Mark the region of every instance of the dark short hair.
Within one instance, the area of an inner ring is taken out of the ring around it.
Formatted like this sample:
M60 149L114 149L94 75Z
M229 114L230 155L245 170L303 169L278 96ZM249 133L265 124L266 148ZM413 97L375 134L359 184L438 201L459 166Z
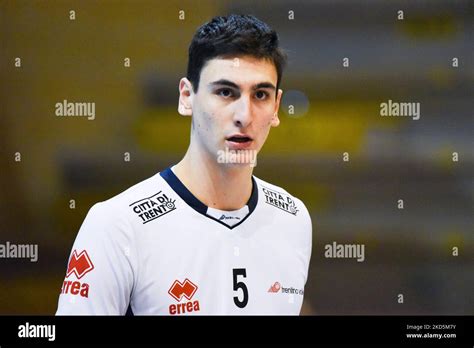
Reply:
M286 55L280 47L277 33L265 23L251 15L238 15L232 14L226 17L222 16L215 17L210 21L198 28L189 47L187 77L191 82L196 93L198 89L201 71L207 61L217 57L241 56L248 55L257 58L267 59L275 65L277 72L277 88L279 87L282 76L282 72L287 60Z

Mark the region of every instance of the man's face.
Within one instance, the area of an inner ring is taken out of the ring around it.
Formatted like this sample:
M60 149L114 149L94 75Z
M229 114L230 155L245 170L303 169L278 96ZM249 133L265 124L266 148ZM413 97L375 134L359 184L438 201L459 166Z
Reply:
M276 90L277 72L274 64L270 61L247 56L232 58L216 58L208 61L201 71L198 93L189 90L191 85L187 79L182 79L180 85L180 113L184 115L192 115L193 121L192 133L193 141L199 142L200 148L216 158L219 150L252 151L258 152L262 147L269 133L270 127L276 127L280 123L277 114L282 92Z

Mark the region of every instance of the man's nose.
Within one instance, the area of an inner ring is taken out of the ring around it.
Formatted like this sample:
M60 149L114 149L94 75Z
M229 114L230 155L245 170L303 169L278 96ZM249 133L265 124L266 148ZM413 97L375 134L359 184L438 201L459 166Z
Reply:
M249 97L242 96L237 102L236 109L234 113L234 123L237 127L242 128L244 128L248 126L252 121L252 105L251 101Z

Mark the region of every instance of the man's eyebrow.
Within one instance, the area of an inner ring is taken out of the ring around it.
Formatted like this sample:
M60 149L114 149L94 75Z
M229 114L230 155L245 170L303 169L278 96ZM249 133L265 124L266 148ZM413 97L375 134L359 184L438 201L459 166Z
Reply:
M254 90L263 88L267 88L271 89L276 90L276 88L272 83L268 82L263 82L258 84L253 87Z
M239 89L239 86L233 82L225 79L221 79L210 83L210 85L215 86L226 86L234 88Z
M225 79L221 79L210 83L210 85L215 86L226 86L231 87L236 89L240 89L240 87L235 83L231 81ZM254 90L265 88L276 90L276 88L272 83L268 82L261 82L251 88Z

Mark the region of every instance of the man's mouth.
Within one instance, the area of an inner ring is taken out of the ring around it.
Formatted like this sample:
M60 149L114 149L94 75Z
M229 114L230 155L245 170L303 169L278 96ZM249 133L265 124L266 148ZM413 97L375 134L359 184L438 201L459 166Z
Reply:
M235 134L231 136L226 138L226 143L228 148L232 150L243 150L248 149L251 147L253 140L252 138L244 134Z
M225 140L238 143L244 143L252 141L252 138L249 137L244 135L236 135L229 137Z

